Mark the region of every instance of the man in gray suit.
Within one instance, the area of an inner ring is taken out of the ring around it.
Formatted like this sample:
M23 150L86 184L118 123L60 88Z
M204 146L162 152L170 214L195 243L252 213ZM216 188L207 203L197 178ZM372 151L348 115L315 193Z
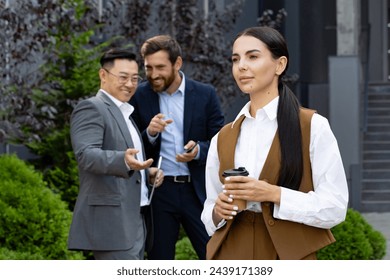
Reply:
M127 50L117 49L111 49L103 55L100 61L101 67L99 74L101 82L100 89L96 96L81 101L74 110L71 117L71 137L73 149L78 163L80 182L79 192L74 210L68 243L68 248L72 250L85 250L92 251L95 259L143 259L147 234L147 225L150 225L150 210L148 205L149 183L156 181L157 186L161 185L164 175L155 168L149 168L154 159L145 159L142 143L138 129L133 123L131 116L134 109L128 102L134 94L139 81L138 68L135 55Z

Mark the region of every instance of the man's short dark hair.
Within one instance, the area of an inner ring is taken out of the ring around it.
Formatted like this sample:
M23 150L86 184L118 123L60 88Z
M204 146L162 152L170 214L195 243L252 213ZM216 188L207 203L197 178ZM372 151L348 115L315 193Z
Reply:
M100 59L100 63L101 67L109 67L113 65L115 59L126 59L132 61L136 61L137 63L137 58L135 54L131 51L127 49L119 48L112 48L110 49L104 53Z

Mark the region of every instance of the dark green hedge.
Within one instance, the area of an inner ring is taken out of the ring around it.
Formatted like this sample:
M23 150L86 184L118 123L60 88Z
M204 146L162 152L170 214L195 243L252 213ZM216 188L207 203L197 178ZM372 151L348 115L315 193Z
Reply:
M45 259L40 253L34 254L27 252L12 251L6 248L0 248L0 260L45 260Z
M60 197L47 188L46 185L42 179L42 175L14 155L1 155L0 161L0 259L17 259L83 259L82 254L68 251L67 248L67 240L72 214L67 208L67 204L60 199Z
M68 251L66 245L67 238L72 214L68 209L67 203L61 200L59 195L53 193L46 185L41 174L14 155L1 155L0 160L0 259L84 259L82 254ZM348 209L346 221L331 229L337 241L333 244L319 251L318 256L319 260L379 260L383 258L386 252L386 239L380 232L372 228L358 211ZM198 259L187 236L181 230L181 238L176 245L176 259L181 260Z
M319 260L382 260L386 253L386 239L381 232L376 230L362 217L360 213L352 209L348 209L346 220L332 229L332 232L336 238L336 242L319 251L317 256ZM197 259L196 254L187 236L183 236L176 244L176 259L184 260L193 259Z
M175 259L178 260L196 260L199 258L198 257L188 237L186 236L185 236L179 240L176 244L176 250Z
M360 213L350 208L347 213L346 220L332 229L332 232L336 238L336 242L319 251L318 258L324 260L380 260L385 256L386 250L386 239L381 232L374 229L364 218Z

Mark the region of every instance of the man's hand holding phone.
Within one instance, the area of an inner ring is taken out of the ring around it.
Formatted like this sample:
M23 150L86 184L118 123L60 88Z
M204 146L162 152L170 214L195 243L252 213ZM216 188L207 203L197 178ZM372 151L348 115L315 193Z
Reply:
M198 143L192 140L190 140L184 147L184 153L176 155L176 160L179 162L188 162L193 160L197 155L199 150L199 146Z
M191 153L197 145L196 142L195 144L188 148L185 148L185 153Z

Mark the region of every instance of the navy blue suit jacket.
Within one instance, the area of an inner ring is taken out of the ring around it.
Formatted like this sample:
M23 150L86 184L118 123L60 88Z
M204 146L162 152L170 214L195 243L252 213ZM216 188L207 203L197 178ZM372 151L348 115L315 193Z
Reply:
M195 160L188 162L188 166L195 191L202 205L206 199L205 180L205 166L211 138L221 129L224 124L224 118L219 100L213 86L202 83L186 78L185 83L184 122L183 140L185 144L190 140L198 141L200 148L200 155L199 160ZM146 132L146 130L152 118L160 112L158 93L154 92L150 86L149 82L144 82L139 85L135 94L130 100L130 104L134 106L135 110L132 115L135 122L141 132L147 158L153 158L156 165L160 153L161 139L161 133L154 145L150 144Z

